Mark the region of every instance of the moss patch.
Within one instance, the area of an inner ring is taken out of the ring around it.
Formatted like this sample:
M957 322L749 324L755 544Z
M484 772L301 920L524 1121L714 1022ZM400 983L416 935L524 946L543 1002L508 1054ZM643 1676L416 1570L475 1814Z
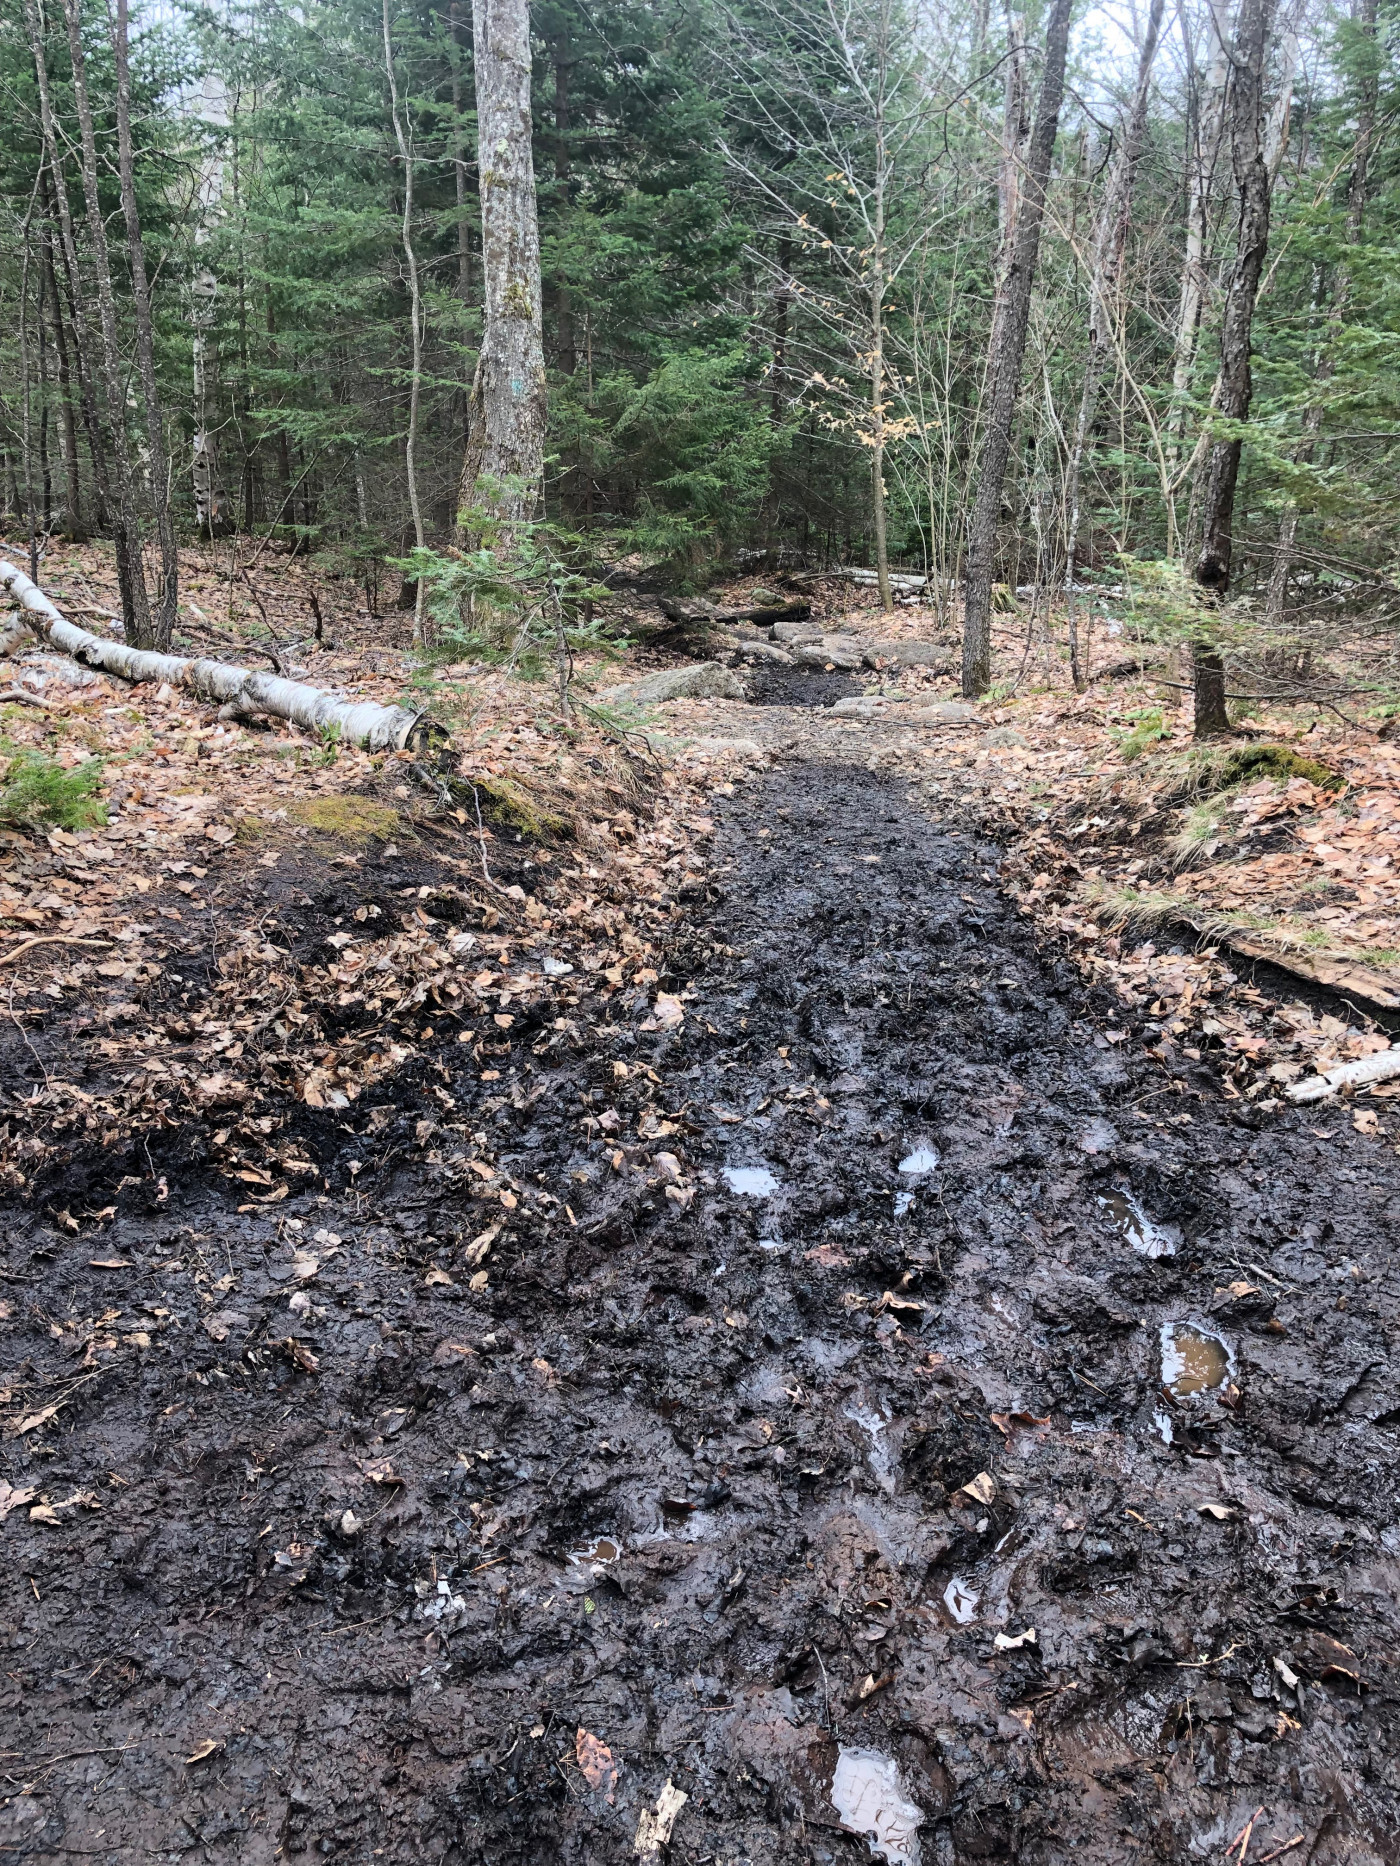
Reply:
M1304 757L1286 746L1265 744L1247 747L1231 754L1224 767L1224 785L1230 786L1264 777L1286 781L1295 777L1305 779L1323 790L1339 790L1345 787L1346 779L1318 761Z
M470 780L477 793L483 818L494 828L511 832L536 840L570 835L574 829L570 819L547 806L515 780L501 777L475 777Z
M288 807L288 819L343 842L362 844L376 839L388 840L399 830L401 821L397 811L362 796L340 793L302 799Z

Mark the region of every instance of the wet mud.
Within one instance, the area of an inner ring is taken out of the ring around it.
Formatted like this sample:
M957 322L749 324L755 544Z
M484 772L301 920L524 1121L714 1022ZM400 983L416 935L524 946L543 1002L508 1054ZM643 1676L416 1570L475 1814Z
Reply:
M516 1187L506 1216L448 1147L412 1167L398 1138L421 1113L387 1084L318 1142L358 1169L265 1213L191 1176L159 1215L119 1216L93 1248L14 1210L7 1221L7 1381L62 1413L3 1442L0 1483L50 1498L52 1521L13 1507L5 1526L0 1847L22 1859L270 1861L290 1857L466 1862L1051 1862L1218 1859L1254 1817L1246 1857L1364 1865L1398 1858L1395 1642L1400 1555L1395 1268L1400 1162L1333 1109L1267 1119L1224 1099L1210 1064L1143 1048L1034 935L997 888L998 851L955 817L938 821L898 777L793 759L723 805L708 900L693 904L663 984L685 1007L679 1029L619 1008L579 1034L524 1029L490 1083L448 1048L429 1084ZM126 1345L74 1359L75 1317Z

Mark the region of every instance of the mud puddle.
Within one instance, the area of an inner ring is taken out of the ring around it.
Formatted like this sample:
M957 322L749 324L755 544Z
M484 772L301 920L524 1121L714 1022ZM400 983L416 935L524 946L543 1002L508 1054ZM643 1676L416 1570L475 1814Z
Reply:
M437 1163L409 1174L382 1140L398 1117L392 1080L343 1117L354 1189L251 1208L246 1192L173 1182L166 1210L74 1239L13 1211L7 1241L11 1423L0 1466L6 1657L0 1844L31 1860L339 1858L505 1865L626 1859L664 1814L671 1862L1192 1861L1220 1855L1258 1807L1251 1859L1305 1834L1294 1855L1327 1865L1391 1860L1400 1819L1390 1726L1400 1557L1393 1241L1400 1218L1400 1162L1368 1141L1323 1141L1295 1114L1273 1126L1221 1099L1210 1070L1162 1044L1108 1043L1123 1007L1092 1002L999 892L996 851L888 775L794 760L725 804L709 899L685 928L664 986L685 1009L679 1029L645 1031L646 1007L596 1006L573 1048L549 1030L514 1032L489 1081L447 1050L432 1081L445 1129ZM1107 1185L1151 1185L1153 1218L1192 1240L1169 1256L1130 1250L1099 1204ZM1231 1357L1222 1383L1164 1396L1163 1328L1188 1325ZM452 1131L493 1135L515 1204L454 1163ZM759 1197L728 1177L748 1170L778 1183Z

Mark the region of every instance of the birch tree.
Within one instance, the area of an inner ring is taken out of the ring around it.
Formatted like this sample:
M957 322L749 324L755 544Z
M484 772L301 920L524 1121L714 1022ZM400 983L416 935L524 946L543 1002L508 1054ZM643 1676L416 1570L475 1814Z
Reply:
M459 535L468 535L472 510L486 511L509 529L532 516L542 491L547 403L542 334L540 253L532 142L530 26L528 0L472 0L485 313L481 349L469 400L467 444L459 494Z
M149 454L148 483L161 557L159 603L151 622L152 645L162 652L169 647L177 614L179 567L162 401L155 368L152 303L136 192L131 125L131 90L128 0L117 0L112 27L112 45L116 75L115 94L119 185L126 236L128 269L132 292L136 358Z

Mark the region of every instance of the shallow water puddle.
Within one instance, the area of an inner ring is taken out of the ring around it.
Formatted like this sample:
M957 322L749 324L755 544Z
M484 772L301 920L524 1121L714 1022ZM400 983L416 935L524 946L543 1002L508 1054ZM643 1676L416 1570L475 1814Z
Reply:
M762 1198L768 1197L779 1189L779 1182L774 1174L765 1167L726 1167L722 1169L722 1175L730 1191L740 1195Z
M1147 1216L1138 1200L1131 1192L1116 1187L1097 1195L1097 1203L1108 1215L1113 1225L1138 1253L1153 1259L1175 1255L1181 1241L1181 1234L1176 1227L1159 1223Z
M1168 1322L1162 1325L1160 1336L1163 1383L1178 1399L1222 1387L1230 1371L1230 1353L1223 1340L1207 1331L1188 1324Z
M596 1568L612 1564L620 1558L621 1545L610 1537L599 1537L591 1542L566 1551L566 1559L572 1566Z
M936 1170L940 1157L938 1150L927 1145L914 1148L899 1164L898 1169L901 1174L912 1176L923 1176Z
M842 1746L839 1750L829 1796L845 1830L864 1836L874 1856L894 1866L919 1866L921 1850L917 1831L925 1818L922 1809L907 1796L894 1760L878 1750Z
M895 1476L890 1450L883 1437L887 1420L868 1406L853 1402L844 1409L844 1416L860 1427L870 1438L868 1458L873 1473L881 1488L888 1494L893 1494L895 1487Z
M980 1596L964 1579L954 1576L943 1593L944 1604L953 1620L960 1625L970 1624L975 1618Z

